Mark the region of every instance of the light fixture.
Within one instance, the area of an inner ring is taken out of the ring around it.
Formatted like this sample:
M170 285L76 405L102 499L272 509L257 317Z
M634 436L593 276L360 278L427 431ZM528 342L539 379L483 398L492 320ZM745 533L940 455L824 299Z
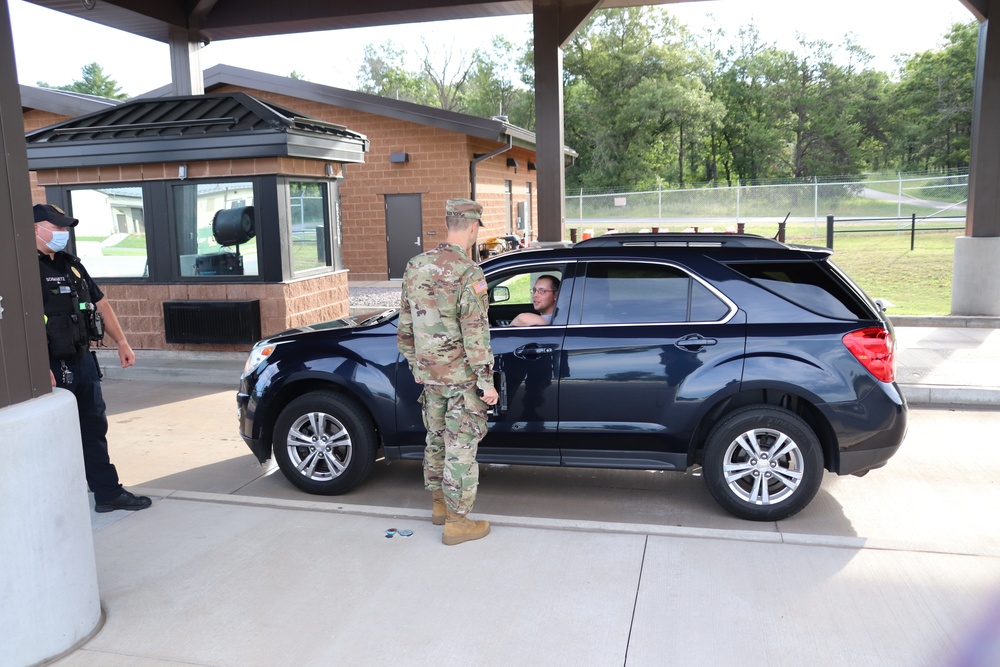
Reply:
M96 0L81 0L81 3L84 9L91 10L96 6Z
M186 164L181 164L178 168L178 178L181 180L186 180L188 173L188 168Z
M334 165L330 163L326 163L325 166L325 173L327 177L334 177Z
M517 172L518 164L515 158L509 156L506 161L507 167L513 167L515 175Z
M534 162L529 161L527 164L527 169L530 171L534 171L536 170L536 166Z
M396 153L390 153L390 163L407 163L409 160L409 154L405 152L400 152Z

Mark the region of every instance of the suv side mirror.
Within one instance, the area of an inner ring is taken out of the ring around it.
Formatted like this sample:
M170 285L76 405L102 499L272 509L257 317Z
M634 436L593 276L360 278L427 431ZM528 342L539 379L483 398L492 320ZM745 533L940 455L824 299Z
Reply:
M491 290L490 297L490 303L500 303L508 301L510 298L510 292L508 287L504 286L496 286Z

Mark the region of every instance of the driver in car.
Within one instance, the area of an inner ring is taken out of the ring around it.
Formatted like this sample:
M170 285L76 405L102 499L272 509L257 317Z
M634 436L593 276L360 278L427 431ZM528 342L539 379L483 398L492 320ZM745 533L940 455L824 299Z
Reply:
M555 306L561 281L554 276L546 274L536 279L532 292L532 304L537 313L522 313L518 315L511 321L510 326L539 326L551 324L555 313Z

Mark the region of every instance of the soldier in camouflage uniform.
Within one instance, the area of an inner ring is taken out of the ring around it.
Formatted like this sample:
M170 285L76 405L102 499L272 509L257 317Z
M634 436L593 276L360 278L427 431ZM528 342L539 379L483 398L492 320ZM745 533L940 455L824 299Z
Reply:
M487 287L483 272L471 258L481 225L482 205L467 199L450 199L446 207L447 239L435 248L409 260L403 279L398 336L398 348L405 357L416 381L424 386L421 398L423 419L427 432L424 460L425 486L433 495L433 524L444 525L443 543L451 545L484 537L490 530L487 520L473 521L467 518L475 500L478 483L478 466L476 459L478 444L487 432L486 406L497 403L498 395L492 380L493 358L489 335Z

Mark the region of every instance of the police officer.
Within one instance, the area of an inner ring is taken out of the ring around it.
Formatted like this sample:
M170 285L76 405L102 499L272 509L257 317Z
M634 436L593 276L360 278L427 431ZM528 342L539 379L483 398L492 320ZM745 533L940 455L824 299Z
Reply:
M436 525L444 524L443 544L454 545L486 536L491 529L487 520L473 521L468 518L476 496L479 473L476 457L479 442L487 433L486 406L495 404L499 397L493 383L493 357L489 337L487 284L479 266L470 258L481 226L482 205L467 199L450 199L446 205L447 239L435 248L411 259L404 273L398 334L398 348L406 359L416 381L424 386L421 398L423 419L427 432L424 459L424 481L433 498L432 522Z
M57 206L40 204L34 206L35 234L39 260L52 385L67 389L76 396L80 421L86 479L94 494L96 511L141 510L151 506L150 498L132 494L121 486L115 466L110 462L106 437L108 426L96 359L90 351L90 341L103 339L104 328L116 342L122 368L134 365L135 357L109 303L77 257L64 251L69 238L68 228L78 225L78 220L68 216Z

